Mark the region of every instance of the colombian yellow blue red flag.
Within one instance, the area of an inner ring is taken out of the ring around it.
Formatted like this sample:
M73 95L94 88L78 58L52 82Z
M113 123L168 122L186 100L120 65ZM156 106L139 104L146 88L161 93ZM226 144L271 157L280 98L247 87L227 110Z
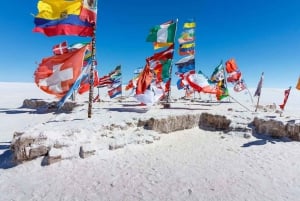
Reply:
M87 20L82 20L80 16L83 5L83 0L40 0L37 5L38 11L39 11L34 20L35 25L34 32L39 32L44 34L48 36L64 35L87 36L93 36L94 32L94 24Z

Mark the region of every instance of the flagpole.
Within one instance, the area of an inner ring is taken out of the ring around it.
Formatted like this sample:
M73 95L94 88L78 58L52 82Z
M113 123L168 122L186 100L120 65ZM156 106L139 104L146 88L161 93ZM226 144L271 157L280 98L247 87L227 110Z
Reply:
M262 81L264 73L265 72L262 72L260 80L258 86L257 90L259 90L258 98L256 107L255 111L256 113L259 105L260 96L261 96ZM255 94L256 96L256 93Z
M93 98L94 80L94 71L96 64L96 55L95 57L96 51L95 52L96 46L95 48L96 40L96 24L94 24L94 33L92 39L92 63L90 71L89 80L90 87L89 90L89 95L88 112L88 118L91 118L92 114L92 108Z
M169 79L170 84L170 88L167 95L167 99L166 102L163 107L166 108L170 108L170 102L169 102L172 85L171 83L172 75L172 69L174 57L174 52L173 50L172 57L172 62L171 66L169 70L170 80ZM177 31L178 21L178 17L176 20L176 25L175 32L173 40L174 48L175 50L175 40Z

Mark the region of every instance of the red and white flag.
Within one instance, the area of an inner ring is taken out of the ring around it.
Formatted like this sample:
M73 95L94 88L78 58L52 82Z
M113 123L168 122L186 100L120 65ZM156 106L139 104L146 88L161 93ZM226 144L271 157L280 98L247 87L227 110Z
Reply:
M54 96L60 97L64 96L70 89L81 73L82 70L84 57L87 50L91 48L90 45L87 45L78 50L66 53L61 55L57 55L46 58L43 59L34 73L35 82L40 89L49 94L56 95Z
M283 111L284 109L284 108L288 99L289 94L291 89L291 86L290 88L284 91L284 97L285 95L283 103L280 105L279 106Z
M61 55L65 53L68 53L69 52L67 42L65 41L61 43L54 46L53 47L53 54L56 55Z

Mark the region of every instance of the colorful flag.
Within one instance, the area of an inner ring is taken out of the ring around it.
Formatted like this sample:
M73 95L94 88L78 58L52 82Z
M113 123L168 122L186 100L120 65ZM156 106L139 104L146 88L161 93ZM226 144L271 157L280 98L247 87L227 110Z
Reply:
M80 94L87 93L85 92L89 91L90 87L90 71L91 66L90 66L86 69L86 73L81 80L80 85L78 89L78 93ZM98 71L95 69L94 68L93 82L93 86L95 87L99 85Z
M149 64L147 63L143 71L140 75L137 81L136 95L137 94L143 94L150 85L153 79L153 73L150 68Z
M193 41L192 43L188 43L182 44L179 45L179 55L183 56L186 55L194 55L195 49L195 44Z
M299 76L298 82L296 86L296 89L300 90L300 78Z
M146 39L147 42L167 43L174 43L174 40L176 28L176 23L172 21L169 21L165 23L160 25L157 25L150 29L150 31Z
M90 44L75 51L66 53L61 55L57 55L46 58L43 59L34 73L35 82L40 89L47 93L52 94L58 97L64 96L70 89L81 73L82 70L85 53L88 49L91 49Z
M54 46L53 45L52 51L53 49L53 54L56 55L60 55L68 52L69 50L68 51L68 46L66 41L65 41L61 43Z
M224 75L224 68L222 64L222 60L221 63L215 68L213 73L212 74L210 79L213 83L217 83L223 80L224 80L225 76Z
M35 17L34 21L35 25L33 32L39 32L44 34L47 36L68 35L83 36L93 36L94 32L94 25L86 21L82 21L80 18L80 13L82 6L82 0L75 0L71 1L61 0L40 0L37 5L39 12Z
M290 93L291 87L288 88L290 89L285 90L284 93L284 100L282 104L278 106L283 110L284 110L284 108L288 99Z
M108 91L108 96L109 94L110 98L115 98L117 96L122 94L122 88L121 84L117 86L118 87L113 88Z
M189 19L191 20L187 20L184 24L183 27L186 29L195 28L196 26L196 22L195 24L194 19Z
M182 63L176 63L177 69L178 69L178 73L186 73L190 71L195 70L195 59L191 59L186 62Z
M169 47L175 43L161 43L155 42L154 41L153 46L155 50L158 49L166 47Z
M171 59L173 58L174 48L174 44L173 44L166 49L166 50L156 53L152 56L146 59L147 62L151 63L151 61L158 60L164 60Z
M90 23L96 23L97 15L97 0L83 0L83 4L80 15L80 19L83 21L86 21Z
M135 94L135 96L134 96L137 100L138 101L149 106L150 106L154 104L160 100L164 95L164 90L156 85L152 83L148 86L149 87L142 92L144 93Z
M264 77L264 73L262 73L258 84L257 87L256 92L255 90L254 96L260 96L261 95L261 91Z
M181 34L178 39L179 44L181 44L189 42L193 42L195 40L195 36L194 34L195 30L193 29L186 29L188 30L184 30Z
M87 65L89 66L84 67L80 74L74 83L65 95L58 101L57 106L59 110L65 103L67 99L68 99L77 91L85 89L86 91L90 88L86 88L90 86L89 82L88 85L82 84L84 79L85 79L90 76L89 75L89 74L91 66L91 62ZM89 80L88 78L87 80Z
M241 72L239 71L235 61L234 59L229 59L229 60L225 62L225 67L227 74L228 72L227 78L227 82L235 83L241 80L241 76L242 76Z
M233 88L235 92L239 92L247 88L246 87L246 86L243 79L239 80L235 83Z
M189 74L187 77L187 81L189 85L190 86L196 91L201 92L213 94L216 94L217 92L217 90L215 86L211 85L208 78L200 71L199 72L195 74L196 73Z

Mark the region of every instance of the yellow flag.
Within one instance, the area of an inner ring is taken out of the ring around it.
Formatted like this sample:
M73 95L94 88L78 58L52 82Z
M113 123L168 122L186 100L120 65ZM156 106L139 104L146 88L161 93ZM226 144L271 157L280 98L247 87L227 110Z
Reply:
M187 22L185 23L184 24L184 28L195 28L196 27L196 23L194 22Z
M174 43L163 43L155 42L154 41L153 46L155 50L158 49L165 47L168 47L172 45Z
M54 20L63 18L67 16L68 15L79 15L81 10L82 4L82 0L40 0L37 5L39 13L35 16L38 18L42 18L50 20Z

